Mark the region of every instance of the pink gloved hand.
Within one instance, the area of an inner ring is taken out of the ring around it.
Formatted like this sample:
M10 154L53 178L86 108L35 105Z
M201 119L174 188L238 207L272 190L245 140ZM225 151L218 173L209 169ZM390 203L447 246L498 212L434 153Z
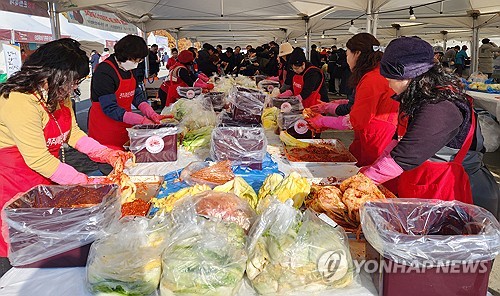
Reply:
M352 129L352 127L349 120L349 116L334 117L328 116L323 116L319 114L311 118L305 118L311 128L316 131L320 131L328 129L345 130Z
M336 110L339 105L343 105L348 103L348 100L336 100L328 103L324 103L313 106L310 108L313 112L323 114L333 115L337 115Z
M214 88L214 86L213 84L204 82L202 79L197 79L194 84L193 86L196 87L201 87L201 88L210 90Z
M67 164L61 162L53 174L50 178L55 183L63 185L76 184L88 184L89 181L87 175L79 172L71 166Z
M378 185L397 177L403 173L403 169L397 164L390 154L391 148L390 150L386 149L382 155L370 166L364 167L359 171L372 180L376 184Z
M290 90L286 90L286 91L282 93L277 96L279 98L284 98L288 97L293 96L293 92Z
M201 79L204 83L205 81L205 83L209 81L209 77L205 74L203 73L199 73L198 75L198 79Z
M97 141L87 136L83 137L76 143L75 148L79 151L88 155L91 160L102 163L106 163L114 165L119 158L123 158L125 161L132 157L132 153L118 150L111 149L98 143Z
M142 102L138 107L141 112L148 118L153 122L157 124L161 123L161 120L168 118L166 115L161 115L155 112L151 106L146 102Z
M270 76L272 77L268 77L265 79L269 80L279 82L279 77L277 76Z
M144 125L153 124L155 123L146 117L132 112L125 112L124 116L123 117L123 122L124 122L131 125Z

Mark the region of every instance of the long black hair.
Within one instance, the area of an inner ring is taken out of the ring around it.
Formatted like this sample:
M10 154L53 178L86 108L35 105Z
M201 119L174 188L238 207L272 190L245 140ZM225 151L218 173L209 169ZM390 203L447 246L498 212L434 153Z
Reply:
M400 102L400 111L403 117L407 117L410 121L426 103L436 103L447 100L452 102L455 101L468 102L463 92L463 87L460 78L452 73L447 73L440 64L433 65L435 66L425 73L412 79L409 83L407 89L395 98Z
M49 111L53 113L60 101L67 99L72 93L77 81L85 77L89 74L89 60L85 52L80 47L80 43L70 38L64 38L44 44L34 52L28 58L23 64L20 70L7 79L5 83L0 85L0 96L4 98L8 98L11 92L32 93L37 93L41 96L41 89L46 82L48 85L48 98L46 104Z
M349 80L349 87L355 88L363 76L368 72L372 70L378 66L383 55L381 51L374 51L373 46L380 46L380 42L372 35L368 33L360 33L355 35L346 43L346 47L353 53L359 50L360 54L356 62L356 64L353 68Z

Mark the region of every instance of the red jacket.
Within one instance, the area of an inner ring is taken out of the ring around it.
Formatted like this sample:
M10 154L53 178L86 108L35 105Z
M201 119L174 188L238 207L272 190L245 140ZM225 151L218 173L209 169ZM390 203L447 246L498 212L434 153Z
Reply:
M355 102L350 111L350 121L354 130L362 130L366 128L372 119L376 118L393 123L396 128L397 123L399 103L391 98L395 93L389 86L387 79L380 75L379 66L363 76L356 87L355 98Z

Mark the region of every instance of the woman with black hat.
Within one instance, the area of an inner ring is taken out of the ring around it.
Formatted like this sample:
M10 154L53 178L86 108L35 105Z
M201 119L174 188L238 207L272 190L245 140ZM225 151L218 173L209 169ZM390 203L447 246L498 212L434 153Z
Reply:
M292 90L288 90L279 95L279 97L288 97L293 95L301 98L303 106L306 108L319 104L323 101L328 101L328 94L327 89L324 83L324 76L321 70L307 61L304 53L301 48L295 48L288 59L292 69L295 73L293 79Z
M393 98L400 102L400 117L398 129L399 141L394 140L373 165L363 168L362 172L376 183L381 183L399 176L398 195L403 198L425 198L447 200L457 200L482 206L489 210L498 217L499 189L493 178L482 162L482 137L472 106L472 99L465 94L459 77L446 73L440 64L434 63L434 52L431 45L418 37L401 37L390 42L381 61L381 74L388 79L390 87L398 94Z
M136 69L139 63L147 56L149 51L145 41L140 36L128 35L118 41L114 47L115 53L103 62L99 64L92 78L91 85L91 95L92 105L89 111L88 131L90 136L108 147L123 150L123 145L130 140L126 128L139 124L150 124L159 123L165 117L156 113L149 104L144 92L139 88L132 70ZM132 112L131 105L139 109L143 115Z

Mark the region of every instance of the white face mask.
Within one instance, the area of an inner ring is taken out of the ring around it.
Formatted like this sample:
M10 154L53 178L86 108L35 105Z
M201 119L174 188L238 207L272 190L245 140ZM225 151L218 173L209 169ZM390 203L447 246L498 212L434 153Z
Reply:
M121 63L121 65L124 69L128 71L128 70L132 70L137 68L138 64L139 63L130 60L126 60L128 61Z

